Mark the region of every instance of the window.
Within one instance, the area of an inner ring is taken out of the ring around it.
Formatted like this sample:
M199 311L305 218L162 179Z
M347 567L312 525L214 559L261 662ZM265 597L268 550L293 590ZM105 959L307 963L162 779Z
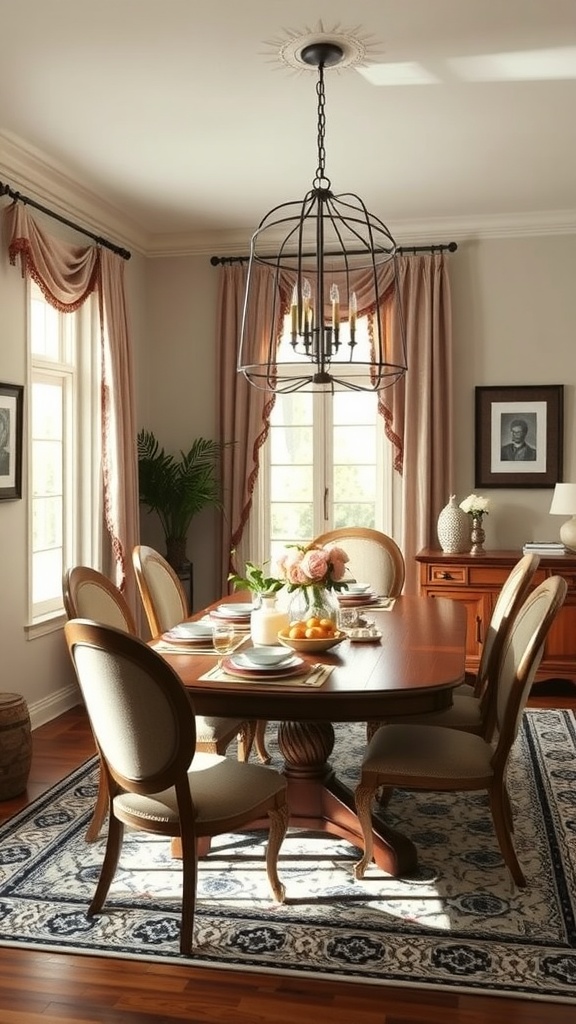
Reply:
M95 309L89 299L77 313L61 313L48 304L37 285L31 281L29 310L30 368L29 450L30 494L30 620L36 621L62 613L62 572L67 566L77 563L97 564L99 549L98 530L100 504L98 476L100 457L98 346L92 342L99 337L94 320Z
M351 525L370 527L392 533L393 519L391 451L384 433L383 418L378 414L378 393L346 391L333 394L298 392L277 395L271 417L269 436L262 450L257 497L250 530L250 550L255 561L273 557L287 544L309 541L315 536L330 529ZM357 337L368 344L366 319L359 319ZM288 324L281 345L288 345Z

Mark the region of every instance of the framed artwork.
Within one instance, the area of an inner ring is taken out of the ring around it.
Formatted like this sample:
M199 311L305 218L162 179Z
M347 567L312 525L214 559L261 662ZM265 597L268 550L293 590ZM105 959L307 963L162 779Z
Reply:
M22 489L22 447L23 417L23 385L0 384L0 500L21 499Z
M498 386L475 387L475 486L479 488L515 487L532 488L551 488L562 479L563 465L563 385Z

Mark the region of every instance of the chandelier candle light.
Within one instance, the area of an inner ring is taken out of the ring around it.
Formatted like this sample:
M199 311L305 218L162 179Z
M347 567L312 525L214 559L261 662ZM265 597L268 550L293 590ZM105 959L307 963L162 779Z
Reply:
M472 544L470 555L481 555L485 554L483 546L485 539L485 533L483 527L483 516L488 514L490 510L490 499L475 494L471 494L460 503L460 508L465 512L471 516L472 522L471 540Z
M398 247L387 226L368 211L362 199L353 193L334 194L325 170L325 131L326 125L324 71L345 62L345 50L336 42L325 37L304 45L297 56L301 69L317 69L317 132L318 164L312 186L303 199L278 205L265 215L252 237L242 322L238 369L257 388L276 392L353 390L378 391L400 379L407 370L405 336L396 263ZM289 313L291 354L278 352L279 324ZM359 315L369 318L370 345L358 344L357 331ZM270 323L262 324L263 295L270 304Z

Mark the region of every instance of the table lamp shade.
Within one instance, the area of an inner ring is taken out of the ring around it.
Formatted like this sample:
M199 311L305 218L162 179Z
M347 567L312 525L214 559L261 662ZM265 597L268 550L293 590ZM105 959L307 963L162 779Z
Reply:
M555 488L550 509L550 514L572 516L560 527L560 537L565 546L571 550L576 551L576 483L557 483Z

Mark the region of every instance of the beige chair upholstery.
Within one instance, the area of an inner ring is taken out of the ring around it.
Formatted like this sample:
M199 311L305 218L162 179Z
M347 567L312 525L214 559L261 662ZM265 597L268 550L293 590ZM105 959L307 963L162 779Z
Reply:
M349 557L347 568L350 575L359 582L371 585L378 594L394 597L401 593L405 578L405 562L401 549L391 537L379 531L367 528L355 527L345 527L324 533L314 538L314 544L323 546L338 545L346 551Z
M68 619L89 618L102 624L121 629L132 635L137 635L136 624L130 608L120 590L102 573L88 566L79 565L66 570L63 575L63 600ZM87 842L93 842L98 838L108 810L108 795L105 782L105 775L101 770L97 796L94 811L85 836Z
M139 544L133 551L133 563L139 592L152 636L156 637L189 617L189 613L185 592L175 572L166 560L153 548ZM224 754L234 738L238 739L238 759L244 761L249 759L255 732L255 723L232 718L196 716L197 749L206 753Z
M542 654L545 639L566 595L567 585L561 577L551 577L529 594L516 616L505 640L499 664L496 696L496 740L492 744L482 736L439 726L411 724L389 724L379 728L368 745L362 762L360 782L355 793L356 807L364 838L364 855L355 868L356 878L362 878L373 853L371 806L374 796L381 787L388 796L395 789L442 791L484 790L488 792L495 831L504 860L517 886L524 887L526 882L515 852L512 839L513 823L511 806L506 787L506 771L511 748L517 735L523 712Z
M120 631L82 619L66 622L65 636L96 740L107 782L110 821L106 849L100 877L87 913L90 918L102 909L115 874L121 851L125 824L136 830L181 839L183 882L180 952L191 955L196 895L197 851L199 839L241 829L267 816L270 824L266 863L272 893L278 902L284 900L284 889L277 874L277 858L289 821L285 779L278 772L260 765L240 763L222 756L196 753L196 720L189 695L174 671L162 657L138 639Z
M457 688L455 694L480 697L484 691L491 668L497 658L508 628L516 612L523 602L532 584L540 559L538 554L530 553L525 555L516 563L502 587L492 613L488 630L484 641L480 663L476 676L467 673L467 681Z
M188 603L184 589L175 571L166 560L153 548L139 544L133 551L133 563L138 587L152 637L157 637L188 617L189 613Z
M452 706L440 712L425 715L394 718L394 723L425 724L454 728L482 735L488 740L492 738L496 722L495 694L498 681L499 661L503 647L514 620L530 589L540 560L538 554L527 554L516 563L502 587L494 608L484 643L478 672L473 685L463 684L455 689ZM377 723L370 723L368 738L374 733Z

